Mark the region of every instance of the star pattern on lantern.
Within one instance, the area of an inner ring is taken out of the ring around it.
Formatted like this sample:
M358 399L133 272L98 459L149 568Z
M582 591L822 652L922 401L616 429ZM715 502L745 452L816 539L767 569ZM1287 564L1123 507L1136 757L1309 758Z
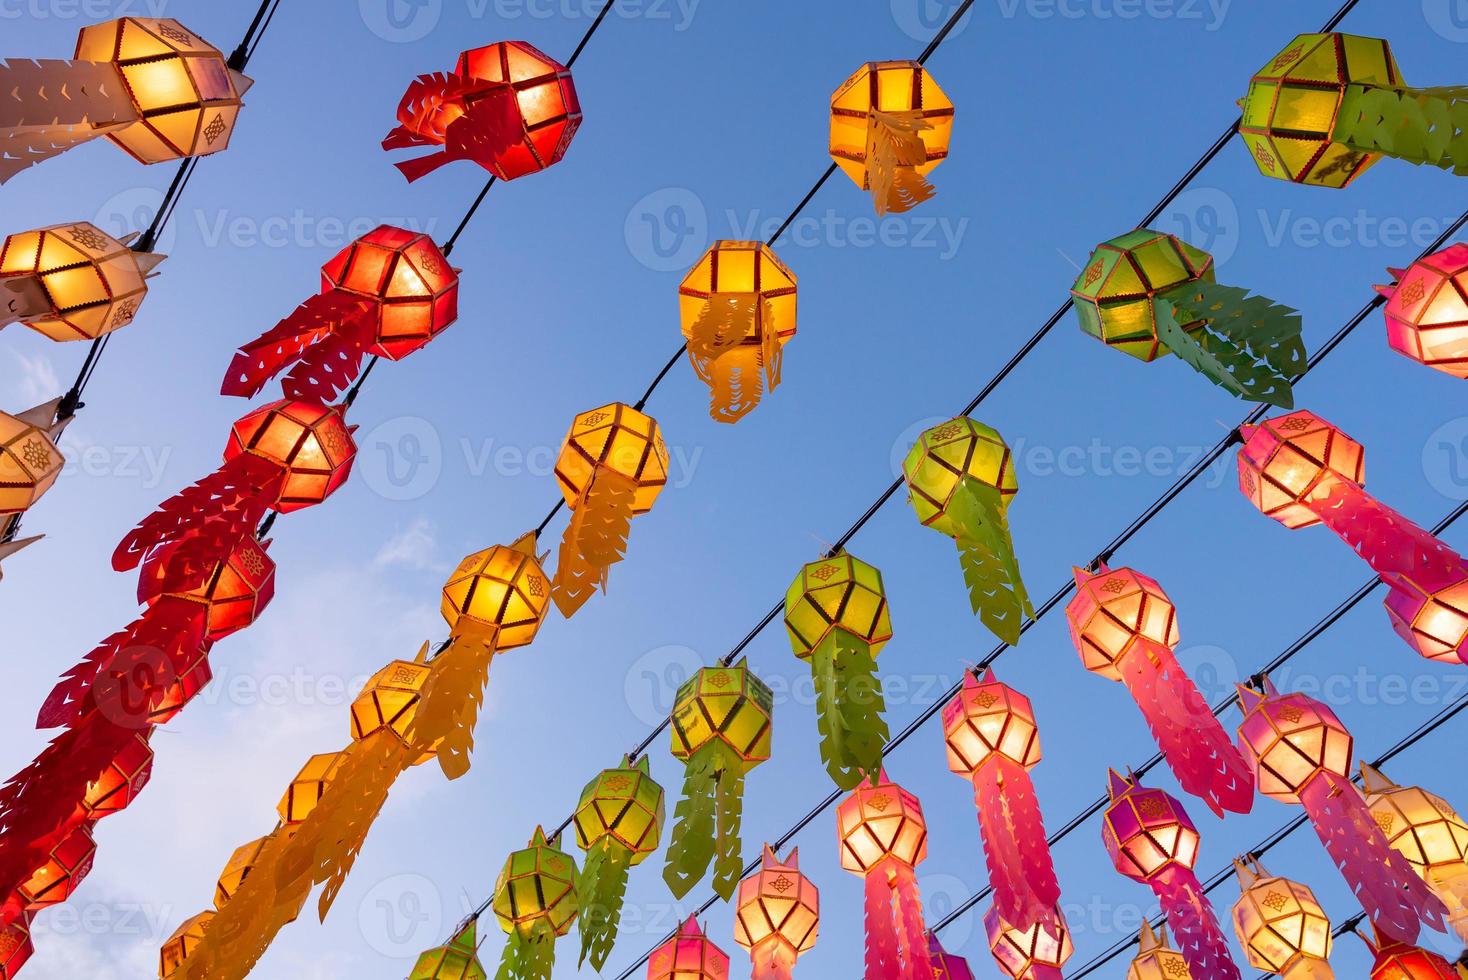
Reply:
M933 432L934 439L943 440L951 439L959 435L962 431L962 426L955 422L949 422L940 427Z
M1292 418L1287 419L1280 423L1279 428L1285 431L1302 431L1311 425L1311 420L1304 416L1297 416Z
M125 326L131 323L135 317L140 301L136 298L130 298L118 303L114 310L111 325L114 328Z
M67 229L67 234L75 244L92 251L100 252L108 249L111 243L107 237L91 225L77 224Z
M1183 977L1190 976L1189 968L1186 961L1180 958L1170 958L1163 961L1164 965L1163 968L1165 973L1170 976L1177 977Z
M998 697L993 693L987 689L982 691L973 698L974 702L984 709L990 708L998 701Z
M786 876L782 875L774 880L771 884L774 889L782 894L794 887L794 882Z
M263 556L257 549L250 547L242 547L238 553L238 559L241 566L252 576L260 576L265 570L265 561Z
M51 455L49 450L39 438L31 437L21 447L22 458L28 466L35 470L43 470L51 466Z
M207 145L212 145L227 129L227 124L224 122L222 114L216 114L215 116L202 132Z
M625 792L630 785L631 779L627 775L618 774L606 778L603 783L604 788L609 791L615 793Z
M1160 818L1169 816L1170 812L1169 808L1161 797L1148 795L1140 797L1136 802L1136 810L1143 818Z
M892 803L892 798L885 793L879 793L870 797L867 801L868 806L880 813L884 812Z

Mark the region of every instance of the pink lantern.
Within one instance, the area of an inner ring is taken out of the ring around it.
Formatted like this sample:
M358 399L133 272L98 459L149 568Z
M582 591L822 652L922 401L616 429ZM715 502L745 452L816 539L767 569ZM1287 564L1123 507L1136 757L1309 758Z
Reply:
M728 980L730 959L721 949L705 936L695 917L690 916L674 936L652 953L648 959L647 980Z
M1027 928L1017 927L1005 920L996 904L990 907L984 918L991 953L999 967L1013 980L1062 980L1062 968L1073 953L1073 944L1064 915L1058 906L1052 908L1048 917L1052 924L1048 927L1038 922Z
M1394 285L1376 287L1388 299L1385 309L1388 343L1392 349L1427 366L1459 378L1468 378L1468 244L1458 243L1420 259L1404 270L1389 269L1397 281Z
M933 968L933 980L977 980L966 959L947 952L934 934L929 936L929 950Z
M752 980L790 980L797 958L815 946L819 929L819 893L813 882L799 871L798 848L792 851L786 861L780 862L767 844L763 851L760 871L740 882L736 902L735 942L749 951L752 962Z

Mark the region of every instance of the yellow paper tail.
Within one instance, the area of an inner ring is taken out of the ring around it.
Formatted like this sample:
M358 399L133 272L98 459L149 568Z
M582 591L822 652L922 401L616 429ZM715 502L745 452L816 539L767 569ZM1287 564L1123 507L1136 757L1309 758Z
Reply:
M741 344L755 328L756 313L759 302L757 293L743 294L716 294L708 299L690 329L687 341L687 349L696 369Z
M552 584L552 597L561 613L569 619L599 587L605 591L608 568L624 557L634 507L635 481L609 469L597 468L580 498L560 545L557 568Z
M1311 957L1301 957L1286 968L1281 974L1282 980L1335 980L1335 975L1327 960Z
M451 780L463 775L470 769L474 730L482 703L496 641L494 631L476 631L457 632L445 650L434 658L407 734L408 741L422 752L435 752L444 775Z
M889 112L872 111L868 116L866 165L868 187L871 192L878 215L905 212L936 195L936 190L916 168L926 163L926 151L920 132L934 128L917 111Z
M744 347L721 356L710 364L710 379L711 391L710 414L714 420L726 423L736 422L755 408L764 394L765 380L761 367L761 353L754 348Z
M1434 868L1427 878L1429 886L1435 895L1442 901L1448 912L1448 921L1451 928L1464 943L1468 945L1468 864L1460 864L1451 869Z

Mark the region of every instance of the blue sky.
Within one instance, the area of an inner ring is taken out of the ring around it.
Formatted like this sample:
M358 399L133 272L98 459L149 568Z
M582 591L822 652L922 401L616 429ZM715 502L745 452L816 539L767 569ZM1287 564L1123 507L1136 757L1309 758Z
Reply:
M1334 11L1335 0L983 0L928 64L958 108L951 157L932 175L940 195L911 214L874 222L868 199L838 174L777 249L800 278L800 320L780 390L734 428L709 420L704 386L680 363L650 403L674 454L670 487L637 521L609 593L495 664L472 773L452 785L427 766L400 781L329 920L288 926L259 969L259 976L397 978L487 892L506 853L567 814L585 780L628 750L665 711L684 671L724 654L887 483L915 433L958 410L1057 305L1092 245L1127 230L1231 120L1249 74ZM155 969L157 943L208 901L230 850L272 828L274 803L305 757L345 743L349 686L442 633L437 590L459 557L533 527L556 497L548 466L574 412L637 395L679 341L675 285L710 239L766 235L824 169L828 94L863 61L915 56L951 7L934 0L621 0L574 68L586 121L560 166L494 189L452 257L464 269L460 321L421 353L377 369L352 414L363 449L352 482L326 504L277 522L278 598L261 623L215 648L215 684L157 737L154 781L130 811L99 826L100 862L71 905L41 916L31 978L138 977ZM201 162L161 245L171 255L137 321L114 338L67 438L70 470L24 523L47 539L8 562L0 596L9 650L0 769L13 773L44 743L28 722L58 673L135 613L133 577L109 569L116 540L160 499L212 468L242 401L217 395L229 355L316 289L317 268L354 234L385 220L446 237L483 182L477 167L456 163L409 187L377 146L412 75L449 69L461 47L519 38L565 58L592 20L595 0L284 0L248 72L257 80L229 151ZM1174 361L1144 366L1094 343L1067 318L977 413L1016 449L1021 491L1009 514L1030 590L1047 596L1249 410ZM1215 252L1221 278L1301 309L1312 350L1456 216L1468 199L1449 175L1385 161L1344 192L1265 180L1236 141L1157 224ZM1181 609L1182 655L1212 699L1279 651L1369 575L1343 545L1322 529L1290 533L1254 512L1234 489L1231 454L1116 556L1161 580ZM1427 526L1468 495L1468 420L1453 380L1390 353L1375 315L1298 388L1298 399L1366 444L1370 491ZM969 612L952 547L893 500L850 547L885 573L897 636L880 657L894 729L924 709L993 643ZM1033 698L1047 756L1034 775L1052 829L1101 791L1106 767L1141 763L1153 746L1123 687L1084 674L1057 613L999 661L998 674ZM1276 681L1328 698L1372 757L1465 690L1464 672L1421 662L1395 638L1374 599L1309 647ZM141 167L99 141L22 175L0 190L5 232L82 218L120 232L145 221L173 169ZM774 755L747 782L746 856L825 796L806 672L775 629L749 646L750 662L778 694ZM925 802L933 838L921 880L934 919L985 883L970 788L945 768L940 736L930 724L892 755L890 773ZM254 6L189 0L0 0L4 56L67 57L81 25L128 13L169 15L229 50ZM1468 14L1455 0L1362 0L1342 28L1390 39L1410 84L1462 83ZM1055 850L1080 962L1135 929L1152 896L1112 871L1093 821ZM823 888L823 937L796 975L848 978L860 970L860 881L838 868L831 815L800 834L802 866ZM15 326L0 335L0 404L12 412L62 392L85 354ZM676 924L656 859L635 873L612 976ZM1262 798L1251 815L1218 823L1197 802L1205 876L1294 815ZM1468 781L1446 748L1465 733L1460 720L1386 769L1468 808ZM1337 922L1355 907L1308 830L1269 856L1272 869L1310 883ZM977 915L943 934L989 973ZM711 933L746 971L723 905L709 915ZM676 798L682 773L659 742L653 772ZM1366 966L1360 943L1343 939L1335 963L1343 976ZM556 977L574 976L575 940L565 941ZM1214 894L1223 916L1236 894L1229 885Z

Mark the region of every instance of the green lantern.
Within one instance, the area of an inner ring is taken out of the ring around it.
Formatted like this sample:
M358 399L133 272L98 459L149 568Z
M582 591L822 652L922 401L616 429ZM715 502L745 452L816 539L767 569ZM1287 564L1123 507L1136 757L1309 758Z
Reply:
M1034 614L1017 562L1007 521L1007 507L1018 489L1011 452L997 430L962 415L923 432L905 458L903 468L910 501L921 523L955 539L973 610L989 630L1010 645L1018 643L1023 618Z
M471 917L463 923L447 944L428 950L421 954L407 980L486 980L487 976L477 957L476 918Z
M745 775L771 755L773 692L740 661L736 665L701 668L679 689L671 719L672 755L686 763L683 795L675 810L676 820L666 858L664 878L675 897L682 898L714 866L714 890L726 900L732 895L742 869L740 830Z
M577 869L573 860L558 847L559 838L548 841L542 828L538 826L527 848L513 852L507 860L497 880L492 901L492 908L502 928L508 935L496 980L549 980L554 963L555 940L570 931L578 914Z
M643 756L634 763L624 757L621 766L604 770L584 787L573 819L578 845L587 854L579 884L581 963L589 957L594 969L601 971L615 943L630 868L641 863L658 848L665 813L663 788L650 777L648 758Z
M1111 347L1148 363L1172 353L1208 379L1238 397L1288 408L1293 406L1291 379L1303 372L1306 361L1299 314L1295 310L1237 287L1216 284L1212 256L1173 235L1139 228L1096 246L1070 291L1082 330Z
M866 777L880 771L883 748L890 733L883 717L885 704L875 658L892 633L889 610L879 570L843 552L804 566L786 592L784 622L796 657L809 662L813 675L822 759L831 778L842 790L852 790Z

